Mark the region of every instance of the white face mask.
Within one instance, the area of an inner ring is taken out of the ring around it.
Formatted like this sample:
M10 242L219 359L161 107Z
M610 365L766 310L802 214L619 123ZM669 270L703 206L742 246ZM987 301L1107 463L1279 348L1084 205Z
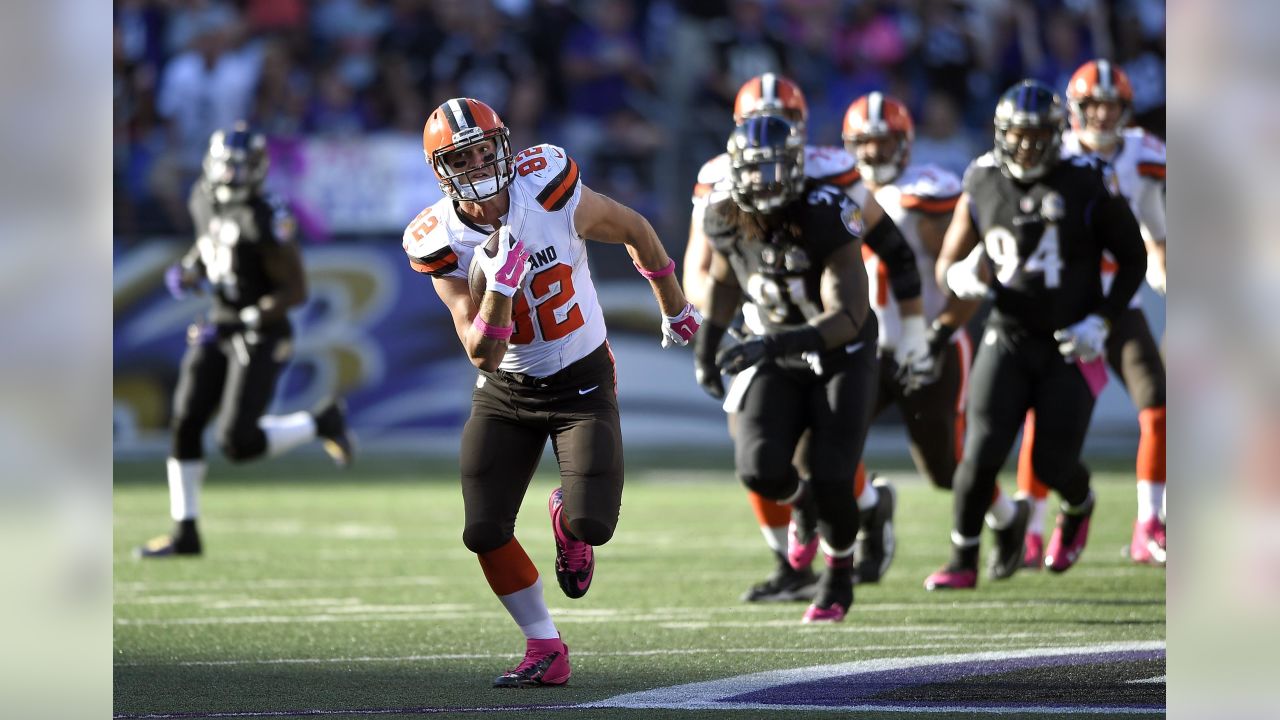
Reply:
M500 189L498 178L494 177L470 182L462 178L457 178L452 181L460 197L465 200L484 200L496 195Z
M894 181L900 173L898 166L893 163L872 164L860 163L858 165L859 173L869 181L877 185L885 185Z

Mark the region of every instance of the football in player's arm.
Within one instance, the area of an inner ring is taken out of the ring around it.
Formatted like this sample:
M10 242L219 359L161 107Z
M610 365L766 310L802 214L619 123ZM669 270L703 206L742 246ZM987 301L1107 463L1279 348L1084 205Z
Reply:
M437 107L424 127L424 152L446 196L417 216L405 230L403 245L413 269L431 276L433 287L450 312L457 337L479 373L470 416L461 434L460 465L464 512L463 544L475 554L490 586L526 639L525 660L492 681L499 688L563 685L570 677L569 651L547 609L538 572L513 533L517 515L548 438L554 442L561 480L547 501L556 549L555 574L563 593L580 599L591 586L595 568L593 547L609 541L618 522L623 484L623 460L614 363L586 255L585 237L625 246L640 274L649 280L661 313L660 331L663 347L688 344L702 320L684 296L674 276L674 266L648 222L637 213L584 186L575 163L561 147L540 144L513 155L507 127L490 107L475 99L454 98ZM477 303L469 280L473 263L484 278L483 297Z
M1056 573L1070 569L1084 549L1094 502L1089 472L1079 458L1096 397L1107 377L1101 360L1109 324L1123 312L1145 273L1146 255L1136 221L1125 200L1117 195L1114 179L1096 159L1061 159L1059 151L1066 116L1061 98L1038 82L1023 81L1002 95L995 112L995 149L971 163L936 269L938 283L946 283L950 269L982 243L994 305L972 372L964 456L956 473L951 561L924 582L928 589L975 587L981 524L1000 468L1006 460L1027 410L1036 410L1038 435L1033 464L1044 481L1062 496L1063 506L1044 564ZM999 536L991 575L1006 578L1022 563L1022 541L1004 544ZM1114 256L1118 267L1112 287L1104 295L1098 270L1104 250Z

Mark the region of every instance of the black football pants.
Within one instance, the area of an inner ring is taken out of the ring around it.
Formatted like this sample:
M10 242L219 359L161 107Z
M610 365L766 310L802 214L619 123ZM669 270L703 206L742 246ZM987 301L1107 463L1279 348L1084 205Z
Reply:
M905 393L902 385L895 376L897 368L891 353L881 359L876 403L872 417L877 417L891 405L896 405L902 414L909 438L910 453L917 468L935 487L948 489L952 487L960 440L957 425L965 383L965 367L971 359L960 357L969 344L952 342L943 358L943 370L936 381L909 394Z
M291 353L292 338L288 335L233 332L214 333L213 328L194 326L189 333L189 345L181 362L179 378L174 398L174 414L172 423L171 456L182 461L203 458L202 434L215 411L219 416L217 440L224 455L232 461L247 461L262 455L267 449L266 437L257 422L273 400L277 379Z
M985 513L990 505L999 471L1005 462L1029 409L1035 409L1036 433L1032 464L1040 480L1055 490L1069 505L1080 505L1088 496L1090 475L1079 458L1096 400L1077 364L1063 359L1052 337L1030 337L1016 330L988 325L980 341L971 374L966 416L967 432L963 457L955 473L954 528L965 538L979 538Z
M818 509L818 529L830 546L840 549L852 546L858 529L858 508L852 501L853 483L869 426L877 376L877 364L873 339L851 354L840 348L823 354L823 375L818 375L806 368L784 367L767 362L760 365L744 397L742 407L736 418L735 463L740 480L751 490L764 497L780 501L793 495L800 480L792 459L803 432L810 431L802 466L807 468Z
M514 536L516 517L547 441L550 437L561 474L565 519L573 535L591 545L602 545L611 538L618 521L623 483L623 454L613 358L606 344L550 377L538 378L503 372L480 372L480 385L473 393L472 412L462 432L460 460L465 519L463 537L466 547L477 555L498 549Z

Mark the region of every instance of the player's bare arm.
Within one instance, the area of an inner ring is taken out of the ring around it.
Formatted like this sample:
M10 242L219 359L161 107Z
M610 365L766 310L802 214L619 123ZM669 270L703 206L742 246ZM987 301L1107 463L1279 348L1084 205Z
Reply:
M298 247L295 242L285 242L275 246L272 252L264 253L263 260L264 272L276 288L274 292L263 295L252 308L256 308L259 323L266 324L281 321L289 309L303 304L307 297L306 277Z
M1095 227L1102 240L1103 247L1111 252L1118 266L1110 289L1102 303L1099 313L1113 323L1126 308L1145 277L1147 268L1147 249L1143 241L1138 222L1126 201L1118 195L1113 195L1100 202L1100 207L1094 218Z
M712 250L703 228L705 213L705 205L697 204L691 214L689 233L683 261L682 287L687 299L697 307L705 311L707 307L710 280L709 273L712 261Z
M649 222L637 212L583 185L582 196L574 216L574 224L582 237L610 244L623 244L638 268L649 273L659 274L673 262L668 255ZM689 302L672 272L650 279L654 295L664 316L673 317L682 313Z
M868 280L857 243L846 243L828 257L820 282L820 290L824 311L809 321L819 332L827 349L838 347L852 341L865 323L869 312L868 295Z
M967 258L980 241L973 223L970 208L970 195L966 192L961 195L953 212L942 243L935 269L935 279L941 288L948 288L947 275L949 268Z
M449 310L459 339L473 365L482 370L493 371L500 365L508 346L507 340L486 335L474 325L477 314L486 324L502 327L512 325L512 299L496 292L486 292L478 309L473 301L467 281L459 278L441 277L432 277L433 286L437 294Z

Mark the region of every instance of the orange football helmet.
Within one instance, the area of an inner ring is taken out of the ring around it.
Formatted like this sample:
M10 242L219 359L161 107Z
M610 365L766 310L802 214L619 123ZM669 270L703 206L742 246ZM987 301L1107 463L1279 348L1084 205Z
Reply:
M1132 113L1133 91L1126 73L1116 65L1108 60L1099 59L1089 61L1076 70L1069 81L1066 94L1068 104L1071 126L1085 144L1091 148L1104 149L1111 147L1118 141L1122 130L1129 122ZM1114 123L1110 127L1094 128L1089 127L1085 112L1085 104L1091 101L1108 101L1119 103L1119 112Z
M860 174L877 185L891 183L907 166L914 135L914 123L905 104L880 92L873 92L856 99L847 109L844 120L842 134L846 149L857 161ZM869 143L869 141L892 140L891 144Z
M426 161L436 173L441 188L446 196L459 201L483 201L498 195L511 180L515 173L509 139L509 130L491 107L478 100L467 98L453 98L440 105L428 118L423 133L423 148ZM484 155L480 164L475 166L460 152L486 141L493 141L493 152ZM488 169L491 173L490 177L472 180L472 174Z
M803 93L793 81L781 75L773 73L764 73L749 80L741 86L735 100L733 117L735 125L739 125L749 118L764 115L776 115L788 120L803 136L808 113L807 104Z

